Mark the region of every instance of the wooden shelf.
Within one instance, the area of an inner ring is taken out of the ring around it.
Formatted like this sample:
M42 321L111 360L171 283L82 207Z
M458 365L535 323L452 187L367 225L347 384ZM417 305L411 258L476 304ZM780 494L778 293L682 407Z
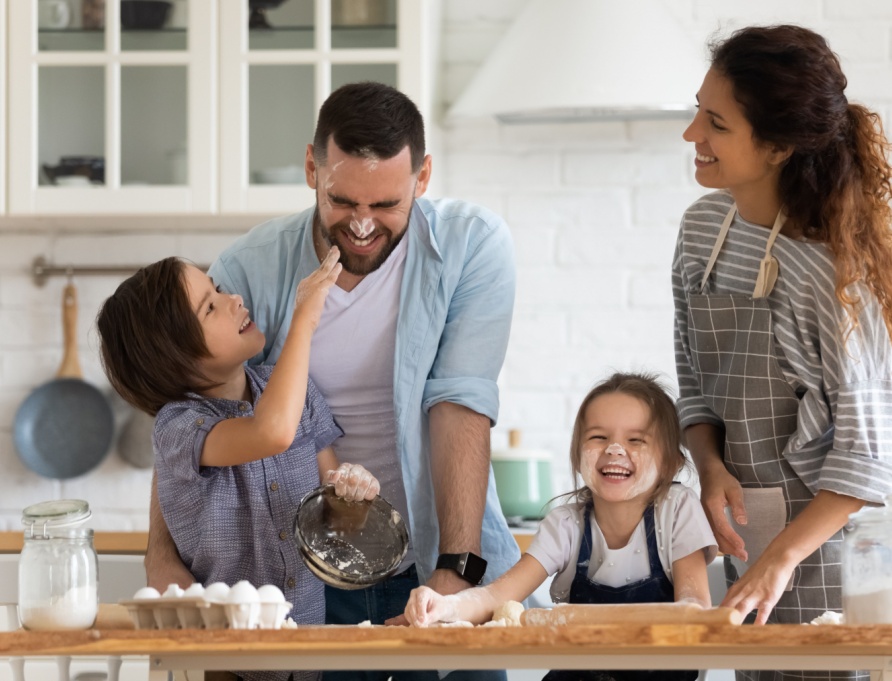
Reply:
M146 551L148 533L143 532L95 532L94 537L94 545L97 553L107 554L142 555ZM20 553L23 543L23 532L0 532L0 554Z
M141 555L145 553L148 534L144 532L96 532L94 536L94 543L97 553L107 554ZM20 553L23 543L23 534L19 532L0 532L0 554ZM533 537L533 534L513 534L522 552L527 549Z

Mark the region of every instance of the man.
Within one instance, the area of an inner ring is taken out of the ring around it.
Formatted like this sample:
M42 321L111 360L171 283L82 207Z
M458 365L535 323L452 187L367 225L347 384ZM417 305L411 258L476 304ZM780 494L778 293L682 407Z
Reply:
M275 363L287 333L298 282L315 270L333 244L340 248L343 270L330 292L312 345L310 373L345 433L334 445L340 460L364 465L381 481L381 495L408 519L411 549L396 575L379 585L358 592L326 588L327 622L334 624L400 622L410 590L423 582L443 594L458 592L481 580L492 581L520 557L499 507L489 466L489 430L498 412L497 377L503 362L510 328L515 282L512 247L507 224L492 212L460 201L422 199L431 175L431 157L425 154L423 121L415 105L399 91L378 83L355 83L336 90L322 106L313 143L307 147L305 169L308 185L316 191L316 206L301 213L268 221L237 240L212 266L209 274L224 290L240 293L255 322L266 333L266 347L252 362ZM154 496L146 565L150 583L162 589L171 581L192 582L179 562ZM325 674L327 679L386 679L391 673L355 672ZM435 673L394 672L394 679L436 679ZM504 678L504 672L473 672L450 678ZM283 541L291 541L290 528L284 528Z

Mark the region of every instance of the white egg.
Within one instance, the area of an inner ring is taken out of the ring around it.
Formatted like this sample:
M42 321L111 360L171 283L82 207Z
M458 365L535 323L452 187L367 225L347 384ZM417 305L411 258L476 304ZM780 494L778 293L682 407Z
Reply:
M222 603L226 602L230 589L228 585L222 582L216 582L207 586L203 594L206 601L211 602Z
M197 582L192 584L184 591L183 595L189 597L195 597L202 596L205 590L202 584Z
M226 602L235 604L254 603L259 601L259 597L257 589L249 582L245 580L241 580L231 587Z
M134 595L134 599L140 599L159 598L160 594L157 589L147 586L138 590Z
M258 588L258 595L261 603L285 603L285 598L283 592L275 585L271 584L266 584Z
M163 594L164 597L182 597L184 593L184 590L176 584L170 584Z

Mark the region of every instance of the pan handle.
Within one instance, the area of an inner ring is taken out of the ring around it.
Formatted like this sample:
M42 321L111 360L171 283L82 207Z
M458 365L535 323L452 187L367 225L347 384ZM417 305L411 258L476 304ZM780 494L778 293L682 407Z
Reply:
M63 288L62 311L64 350L63 359L57 374L58 378L82 378L83 374L80 366L77 348L77 319L78 313L77 292L74 284L70 283Z

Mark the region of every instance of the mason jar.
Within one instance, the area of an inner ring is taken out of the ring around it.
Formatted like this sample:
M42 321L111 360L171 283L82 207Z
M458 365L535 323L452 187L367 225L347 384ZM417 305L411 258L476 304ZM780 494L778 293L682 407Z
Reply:
M844 617L846 624L892 624L892 496L889 496L884 507L865 508L850 516L850 524L844 541L842 586Z
M95 621L98 609L98 561L93 542L93 530L82 526L92 514L86 501L78 500L60 500L38 503L23 510L24 543L19 562L18 610L22 625L28 630L66 630L89 629Z

